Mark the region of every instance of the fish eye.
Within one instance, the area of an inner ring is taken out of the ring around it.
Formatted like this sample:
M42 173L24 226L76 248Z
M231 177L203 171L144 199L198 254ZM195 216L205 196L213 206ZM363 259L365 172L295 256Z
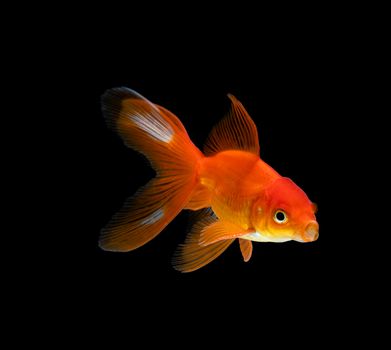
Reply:
M285 212L283 210L279 209L275 212L275 213L273 218L276 223L281 224L285 223L287 220L287 216Z

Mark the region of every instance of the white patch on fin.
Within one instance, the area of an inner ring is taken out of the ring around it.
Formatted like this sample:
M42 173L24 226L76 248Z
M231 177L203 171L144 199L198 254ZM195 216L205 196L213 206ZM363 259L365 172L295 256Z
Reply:
M147 118L141 115L133 115L131 118L134 123L141 129L147 133L152 137L162 142L168 143L172 140L174 132L170 125L162 119L156 117L155 115L153 119Z
M154 212L140 223L143 225L151 225L158 221L164 216L164 212L162 209L158 209L158 210Z

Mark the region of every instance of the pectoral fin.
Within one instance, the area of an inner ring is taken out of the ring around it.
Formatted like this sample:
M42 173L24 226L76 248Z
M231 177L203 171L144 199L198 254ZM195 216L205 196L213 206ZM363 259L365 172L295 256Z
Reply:
M201 231L199 243L204 246L207 246L214 243L218 242L222 240L230 239L234 239L240 237L249 233L249 231L229 222L223 221L215 221L215 222L207 226Z
M247 262L249 261L252 255L252 250L253 248L252 243L250 240L244 239L239 239L240 248L244 261Z

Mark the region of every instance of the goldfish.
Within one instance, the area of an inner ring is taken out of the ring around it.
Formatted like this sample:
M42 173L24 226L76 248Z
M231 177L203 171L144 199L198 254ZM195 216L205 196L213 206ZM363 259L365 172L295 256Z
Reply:
M242 104L232 95L228 94L231 104L228 114L212 129L202 151L194 145L181 121L169 110L148 100L138 93L127 87L108 89L102 96L102 111L109 127L120 135L127 146L143 154L149 160L157 175L127 200L122 208L101 231L99 242L101 248L108 251L127 252L139 248L154 238L184 209L199 212L183 244L179 245L172 262L175 269L182 272L194 271L208 264L221 255L237 239L243 259L246 263L252 256L253 242L284 242L289 241L312 242L318 239L319 226L315 216L317 206L310 201L305 192L290 179L281 175L261 159L257 127Z

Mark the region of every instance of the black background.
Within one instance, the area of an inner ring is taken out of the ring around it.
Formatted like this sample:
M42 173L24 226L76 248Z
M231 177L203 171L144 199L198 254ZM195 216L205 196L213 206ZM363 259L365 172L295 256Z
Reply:
M322 262L325 257L327 243L331 238L326 218L328 211L325 157L327 132L330 121L330 105L338 98L333 89L333 63L308 42L285 43L283 50L276 48L268 52L243 51L231 56L229 49L222 48L219 55L205 49L201 55L198 48L174 51L157 49L155 59L143 61L139 56L144 50L135 47L119 54L105 55L105 59L99 60L99 69L88 77L87 85L83 85L83 112L72 117L81 120L87 127L85 138L85 153L80 163L83 170L79 174L89 194L83 199L85 226L78 232L71 232L77 237L79 254L88 277L106 289L112 282L132 288L147 280L152 283L163 283L166 288L187 283L207 286L210 281L221 278L236 286L263 280L263 284L270 284L270 280L282 283L304 283L307 287L318 283L322 274ZM258 126L262 158L282 175L292 178L319 207L320 238L317 242L306 244L291 242L280 244L254 244L253 257L249 263L243 263L237 244L232 245L220 258L204 268L191 274L181 274L171 268L170 261L175 248L185 237L189 214L184 211L154 240L136 251L123 254L101 251L97 245L100 230L128 197L153 176L153 172L142 156L124 146L121 140L106 127L100 109L100 96L108 88L127 85L152 101L166 107L180 118L194 143L201 148L211 128L227 112L229 105L226 93L232 93L242 102Z
M21 168L19 185L26 182L33 194L14 195L18 205L9 205L16 216L12 229L25 224L23 241L4 247L12 256L3 267L11 276L17 302L9 302L19 338L22 320L40 341L53 334L56 344L67 341L108 342L110 349L118 339L129 347L137 347L135 340L141 340L145 348L154 341L184 348L194 344L209 348L210 341L204 337L214 336L218 344L238 338L240 348L248 341L264 346L267 338L277 345L286 341L291 345L332 343L339 334L346 335L353 318L366 327L373 320L363 316L364 308L377 310L372 303L377 297L375 269L369 266L372 256L388 257L377 253L384 239L372 228L372 222L384 221L366 214L368 208L380 208L374 200L363 203L364 194L375 192L383 194L382 182L363 178L363 170L379 175L370 165L377 153L368 151L373 139L384 141L380 134L386 122L375 120L375 116L385 116L384 111L374 112L378 100L386 97L372 77L379 77L385 84L384 71L376 69L385 46L379 33L385 33L384 24L358 5L317 6L276 4L274 9L243 4L176 4L172 6L130 2L120 5L104 3L87 6L56 5L17 12L23 25L7 26L6 37L12 43L13 65L3 65L17 87L8 89L16 99L9 119L16 122L14 130L4 129L5 134L30 143L23 144L21 157L12 157ZM282 175L292 178L319 207L320 239L313 243L255 244L251 262L244 263L236 243L214 262L193 273L182 274L172 269L170 260L178 244L185 239L189 213L184 211L154 240L135 251L122 254L102 251L98 246L99 232L128 197L153 176L153 171L141 156L124 146L121 140L106 127L101 111L100 98L106 89L125 85L175 113L183 123L195 144L201 148L210 130L225 114L229 106L228 93L235 95L244 105L258 127L262 158ZM357 329L353 327L352 339L360 339ZM366 288L373 289L376 297L366 295ZM356 242L366 246L357 250ZM372 277L364 280L365 272Z
M350 59L345 53L350 43L343 35L332 32L332 26L316 25L316 18L309 22L250 24L232 26L232 22L223 18L222 24L211 30L199 22L182 34L183 23L158 27L151 33L145 32L135 24L128 30L125 22L84 30L58 49L63 59L55 71L60 73L56 78L65 82L61 105L71 131L66 137L64 159L66 180L61 183L66 192L66 230L57 249L63 252L58 282L67 301L85 308L92 313L112 313L113 320L121 313L132 323L148 317L160 323L173 319L176 327L187 327L179 320L200 317L212 328L215 319L228 324L248 322L249 317L266 314L278 324L293 326L297 314L303 314L307 319L305 330L317 328L314 321L324 314L326 304L339 290L335 278L335 242L340 232L336 227L341 218L337 214L334 184L336 177L336 141L341 135L340 125L348 122L348 107L345 103L351 82ZM296 182L318 206L320 237L316 242L305 244L290 242L279 244L255 243L252 259L247 263L243 263L238 244L234 244L220 257L200 270L187 274L179 273L172 268L170 260L176 248L185 238L190 213L184 211L155 239L137 250L126 253L105 252L98 247L99 232L128 197L153 177L153 172L144 158L124 145L119 137L106 127L101 111L100 96L109 88L125 86L135 90L151 101L167 108L179 117L194 143L201 148L210 130L224 115L229 107L228 93L235 95L243 104L258 127L262 159L283 175Z

